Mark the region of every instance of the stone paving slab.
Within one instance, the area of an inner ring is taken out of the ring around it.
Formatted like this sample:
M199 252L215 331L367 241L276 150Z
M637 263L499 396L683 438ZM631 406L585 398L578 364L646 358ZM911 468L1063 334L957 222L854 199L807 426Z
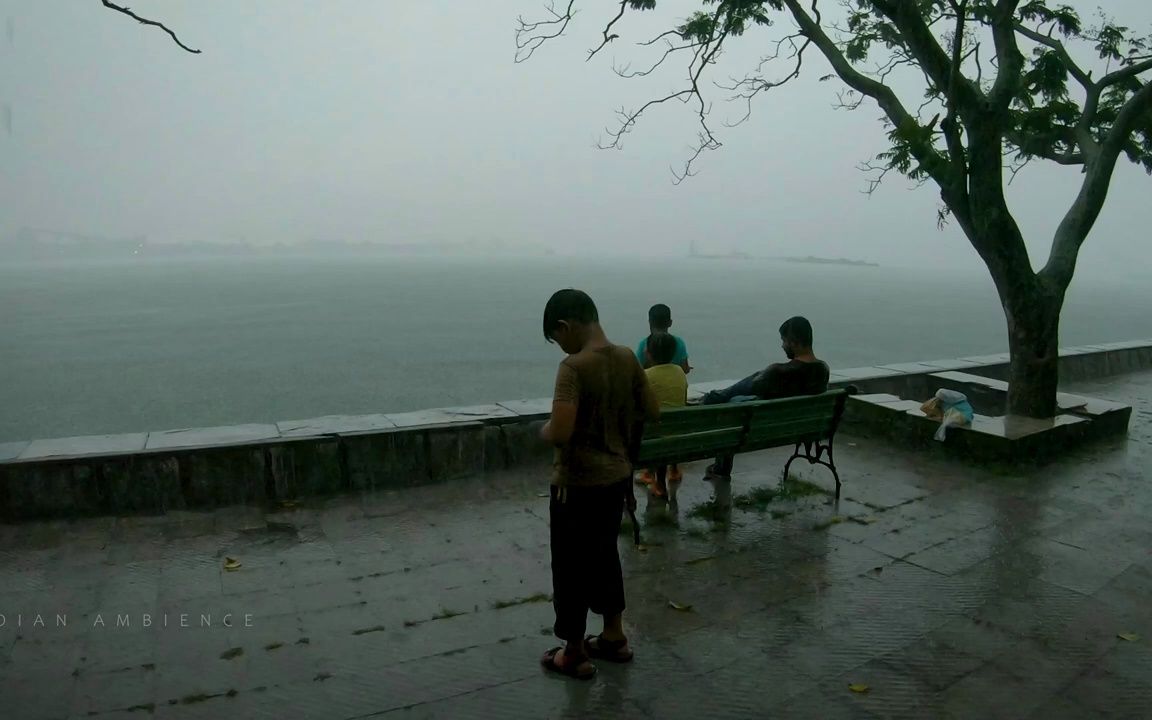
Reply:
M276 718L982 718L1144 717L1152 688L1152 530L1146 521L1152 510L1152 372L1067 388L1135 407L1128 441L1086 446L1078 457L1034 471L997 474L936 454L844 435L836 445L845 491L838 503L827 494L833 483L821 468L801 467L786 496L771 496L787 451L738 456L731 484L704 483L701 463L689 464L672 502L640 498L643 551L620 536L629 607L625 622L638 656L628 667L602 664L597 679L584 683L547 676L537 666L538 655L553 644L544 466L400 491L362 493L275 510L243 507L151 517L100 518L0 526L0 714L7 719Z

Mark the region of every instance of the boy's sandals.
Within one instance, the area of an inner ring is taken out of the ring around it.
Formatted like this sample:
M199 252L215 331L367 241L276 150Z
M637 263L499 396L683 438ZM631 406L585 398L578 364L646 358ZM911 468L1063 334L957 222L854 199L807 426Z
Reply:
M616 641L605 640L602 635L588 635L585 639L585 646L587 654L593 658L618 663L626 663L632 661L634 655L633 651L629 648L627 639Z
M581 680L590 680L596 675L597 669L587 658L580 661L573 661L565 655L560 655L563 647L555 647L546 652L541 659L541 663L545 670ZM558 654L562 658L557 661Z

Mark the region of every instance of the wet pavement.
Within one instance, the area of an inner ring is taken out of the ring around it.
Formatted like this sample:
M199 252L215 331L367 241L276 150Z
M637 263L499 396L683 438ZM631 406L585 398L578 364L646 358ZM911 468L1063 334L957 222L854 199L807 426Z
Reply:
M0 716L10 720L33 718L658 718L1147 718L1152 686L1152 374L1147 373L1069 387L1074 392L1133 404L1129 441L1090 447L1068 461L1027 474L975 470L937 453L907 452L889 443L840 436L837 448L845 495L838 504L816 489L832 487L822 468L802 468L783 493L771 497L786 451L738 457L731 488L701 482L702 464L689 466L674 503L640 501L644 549L621 537L629 604L626 621L637 655L631 666L601 665L598 678L585 683L543 675L537 657L552 645L544 474L526 471L398 492L339 498L265 514L247 507L153 518L116 518L0 527Z

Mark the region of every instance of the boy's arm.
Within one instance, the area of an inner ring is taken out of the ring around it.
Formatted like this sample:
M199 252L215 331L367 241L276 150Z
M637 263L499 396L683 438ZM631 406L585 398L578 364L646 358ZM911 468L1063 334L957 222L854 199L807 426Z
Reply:
M555 446L563 446L569 442L573 434L577 415L579 395L579 375L566 362L562 362L557 372L551 416L541 430L541 439Z

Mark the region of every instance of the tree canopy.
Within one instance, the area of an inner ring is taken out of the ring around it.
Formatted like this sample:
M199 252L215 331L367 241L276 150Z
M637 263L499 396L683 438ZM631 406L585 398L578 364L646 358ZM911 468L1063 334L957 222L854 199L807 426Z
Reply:
M876 172L871 187L892 170L918 181L934 180L940 187L944 204L940 218L954 214L972 238L971 175L1005 163L1013 176L1027 162L1037 159L1083 167L1086 176L1081 199L1069 210L1067 236L1086 234L1100 209L1116 160L1122 154L1152 174L1152 34L1142 35L1104 15L1087 24L1074 8L1039 0L847 0L835 6L836 20L828 22L815 0L808 6L796 0L700 0L702 8L653 38L642 38L638 45L662 48L653 63L641 70L617 69L625 77L649 74L676 55L687 58L688 82L678 90L622 113L605 146L618 146L646 112L673 99L691 103L700 120L699 141L676 181L690 175L702 152L722 145L710 122L710 89L703 76L726 46L755 31L790 22L793 30L768 42L769 51L752 73L731 83L714 82L714 89L749 104L763 93L800 77L806 53L815 48L835 70L820 80L837 79L847 86L841 104L852 109L869 97L884 111L890 148L865 166ZM517 34L517 60L527 59L547 40L563 34L577 9L575 0L550 8L548 17L532 23L521 18ZM620 0L588 58L620 38L617 28L628 12L655 11L666 4L655 0ZM922 98L900 98L888 80L904 67L922 78ZM774 75L767 74L779 63L787 64ZM1070 273L1070 268L1053 266L1053 272Z
M639 39L639 46L660 48L653 62L639 70L616 68L623 77L647 76L675 57L687 59L687 81L676 90L621 113L604 146L616 148L647 112L674 100L691 104L699 120L699 142L674 181L690 176L702 153L722 146L711 124L709 97L718 91L747 104L744 121L758 97L801 76L807 54L818 52L834 71L820 79L842 82L841 105L852 110L871 99L883 111L889 147L863 166L872 171L871 190L891 171L938 186L942 204L938 221L954 218L990 271L1006 315L1011 356L1009 412L1036 417L1050 416L1056 408L1059 315L1081 246L1102 209L1117 162L1122 155L1152 174L1152 34L1142 34L1103 14L1089 24L1072 6L1041 0L842 0L830 9L813 0L700 0L699 8L653 37ZM1080 191L1060 219L1046 263L1034 271L1023 236L1005 200L1005 184L1034 159L1082 169ZM526 60L547 41L564 34L577 9L577 0L568 0L537 21L520 19L516 37L517 61ZM756 35L766 51L752 72L727 84L704 78L726 47ZM621 37L617 29L630 12L658 12L669 5L663 0L619 0L587 57L591 58ZM919 95L909 95L906 86L919 83ZM791 28L768 36L778 24Z

